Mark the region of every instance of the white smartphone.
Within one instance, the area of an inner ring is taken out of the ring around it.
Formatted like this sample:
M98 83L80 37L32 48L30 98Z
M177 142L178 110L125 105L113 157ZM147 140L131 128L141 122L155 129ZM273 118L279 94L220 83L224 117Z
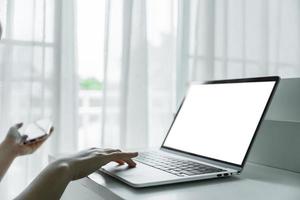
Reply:
M37 140L46 137L50 134L52 125L52 122L48 119L41 119L27 125L24 132L23 133L24 135L28 135L28 137L24 143L24 144L33 143Z

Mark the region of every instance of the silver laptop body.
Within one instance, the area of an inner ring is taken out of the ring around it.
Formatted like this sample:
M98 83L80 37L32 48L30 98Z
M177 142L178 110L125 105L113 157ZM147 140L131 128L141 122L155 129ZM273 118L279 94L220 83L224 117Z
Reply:
M128 168L127 165L119 165L115 163L110 163L100 169L102 171L134 187L145 187L166 184L232 176L241 173L256 135L279 82L280 78L273 76L271 77L266 77L212 81L200 84L198 83L192 83L184 100L183 101L163 142L160 149L141 151L136 159L137 165L135 168Z

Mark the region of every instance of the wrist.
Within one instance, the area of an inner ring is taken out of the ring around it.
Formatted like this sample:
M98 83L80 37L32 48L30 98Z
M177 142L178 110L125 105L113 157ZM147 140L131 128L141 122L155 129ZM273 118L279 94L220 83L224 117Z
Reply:
M18 153L16 149L14 144L10 141L8 140L10 139L5 138L1 144L1 149L2 147L1 151L5 152L5 154L11 158L16 158L18 155Z
M69 182L72 181L72 175L71 170L69 165L65 160L61 159L57 160L50 164L49 167L51 169L56 172L54 173L56 174L63 179Z

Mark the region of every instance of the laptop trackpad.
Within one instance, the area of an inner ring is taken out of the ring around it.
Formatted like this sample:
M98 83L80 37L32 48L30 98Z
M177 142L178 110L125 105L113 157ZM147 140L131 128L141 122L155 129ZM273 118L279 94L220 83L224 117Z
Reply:
M130 168L126 165L119 165L115 163L110 163L103 167L102 168L110 174L133 184L139 184L148 183L167 180L178 179L178 176L165 172L141 163L137 163L137 166L133 168Z

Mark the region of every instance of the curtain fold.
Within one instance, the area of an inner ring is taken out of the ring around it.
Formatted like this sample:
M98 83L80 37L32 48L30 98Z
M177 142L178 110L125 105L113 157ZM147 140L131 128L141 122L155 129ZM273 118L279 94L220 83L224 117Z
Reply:
M56 145L60 148L58 152L63 153L74 152L77 148L78 115L78 84L79 86L78 79L77 54L76 15L76 1L72 0L63 0L62 2L58 1L58 6L61 6L61 21L60 26L58 29L60 36L57 41L59 41L57 48L57 52L59 52L59 56L60 66L58 70L59 80L58 84L59 98L58 121L57 141Z
M112 15L116 12L121 11L120 19L115 20L110 14L109 26L110 28L108 32L109 36L108 47L109 51L105 54L105 60L108 60L105 72L104 93L103 118L103 146L115 146L123 148L134 147L143 147L147 146L148 114L148 96L147 49L146 26L146 12L145 1L128 1L119 7L113 0L110 4L109 9L113 9ZM122 26L120 35L116 33L119 29L114 26ZM119 24L114 23L118 20ZM116 52L116 49L122 50ZM117 39L114 37L121 37Z
M177 1L169 0L162 3L158 0L152 1L143 0L115 1L107 1L106 8L106 33L104 45L104 77L102 124L102 146L107 147L114 147L126 149L150 147L156 147L160 145L162 139L166 134L176 108L175 98L176 94L176 75L176 58L177 12Z

